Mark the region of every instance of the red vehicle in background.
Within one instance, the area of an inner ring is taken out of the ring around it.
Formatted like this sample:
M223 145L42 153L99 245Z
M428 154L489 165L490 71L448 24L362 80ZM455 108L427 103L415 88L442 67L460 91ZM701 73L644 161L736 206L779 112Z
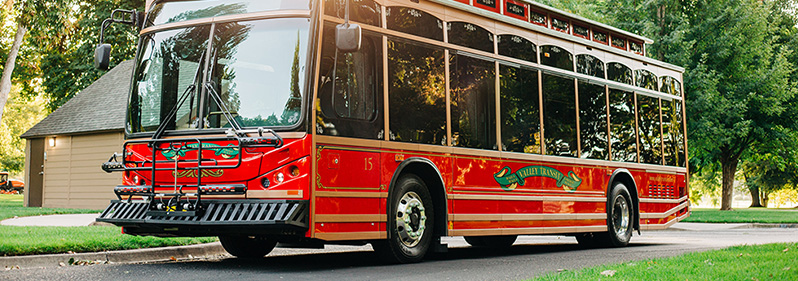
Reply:
M626 246L635 230L663 229L689 216L684 103L681 80L684 69L645 56L645 44L652 40L532 2L517 0L479 1L428 0L414 1L370 0L168 1L148 1L146 13L118 10L103 26L116 22L138 25L140 34L129 103L125 146L102 169L124 173L123 184L113 189L118 197L96 220L118 224L127 234L162 236L218 236L226 250L237 257L263 257L277 245L315 247L327 244L371 244L382 257L395 262L418 262L430 251L446 251L441 236L464 236L467 242L478 247L510 247L519 235L571 235L584 245ZM96 51L96 66L107 69L111 46L103 43Z
M0 172L0 190L6 193L19 194L23 193L24 187L24 182L16 179L9 179L9 172Z

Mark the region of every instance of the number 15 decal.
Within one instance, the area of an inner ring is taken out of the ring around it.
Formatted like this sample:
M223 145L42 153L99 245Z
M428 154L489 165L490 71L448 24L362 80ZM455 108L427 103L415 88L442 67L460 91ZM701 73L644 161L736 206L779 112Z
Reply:
M364 169L367 171L373 170L373 157L368 157L364 159L365 161L365 165Z

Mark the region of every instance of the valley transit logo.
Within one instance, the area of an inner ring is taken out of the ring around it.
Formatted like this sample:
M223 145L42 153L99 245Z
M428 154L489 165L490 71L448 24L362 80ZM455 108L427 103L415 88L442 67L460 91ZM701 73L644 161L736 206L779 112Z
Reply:
M504 190L511 191L515 189L519 184L523 186L526 178L533 177L547 177L556 180L557 187L561 187L568 192L575 192L582 182L582 179L577 176L573 171L569 171L567 176L563 174L559 171L553 168L544 166L527 166L513 173L509 167L505 167L493 176L497 183L499 183Z

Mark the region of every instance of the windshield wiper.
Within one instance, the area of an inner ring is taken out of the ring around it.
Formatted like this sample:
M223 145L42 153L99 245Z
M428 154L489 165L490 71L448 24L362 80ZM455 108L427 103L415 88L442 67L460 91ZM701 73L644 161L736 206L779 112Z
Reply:
M208 94L220 109L222 114L231 126L233 130L237 132L242 130L241 125L235 119L233 115L217 91L215 90L214 83L209 80L203 84L206 89ZM208 73L209 75L213 75L215 69L216 63L216 53L215 51L211 61L211 67Z
M177 118L177 112L178 110L189 96L193 96L196 91L201 72L203 68L202 64L206 52L203 52L200 57L198 64L197 70L196 70L192 84L187 87L179 98L178 102L173 107L170 112L159 126L153 135L152 139L159 139L166 129L169 122L168 123L169 118L175 118L175 123Z

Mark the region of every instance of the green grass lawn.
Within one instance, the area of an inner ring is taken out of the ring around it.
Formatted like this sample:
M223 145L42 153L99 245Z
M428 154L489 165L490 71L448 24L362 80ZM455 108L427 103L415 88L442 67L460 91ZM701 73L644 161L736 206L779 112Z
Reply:
M731 211L722 211L715 209L694 208L690 216L682 221L687 222L725 223L798 223L798 209L793 208L787 209L757 208L753 208L735 209Z
M574 271L567 271L549 274L532 280L680 280L798 280L798 244L793 243L774 244L751 246L738 246L725 249L691 254L668 258L629 262L621 264L605 265Z
M73 209L42 208L40 207L23 207L23 195L15 194L17 195L4 194L0 194L0 220L11 218L16 216L20 217L29 216L45 215L60 214L77 214L98 213L103 210Z
M0 236L2 240L0 244L0 255L10 256L17 255L46 254L71 252L89 252L170 246L204 243L216 241L216 237L190 238L163 238L134 236L121 234L120 227L108 226L64 227L38 227L0 226Z
M0 256L65 253L70 252L88 252L156 247L205 243L216 241L216 237L196 238L167 238L141 237L121 234L121 228L113 226L50 227L21 226L0 226ZM30 208L22 207L22 195L0 195L0 219L29 216L57 214L94 213L101 212L98 210L60 209L46 208Z

